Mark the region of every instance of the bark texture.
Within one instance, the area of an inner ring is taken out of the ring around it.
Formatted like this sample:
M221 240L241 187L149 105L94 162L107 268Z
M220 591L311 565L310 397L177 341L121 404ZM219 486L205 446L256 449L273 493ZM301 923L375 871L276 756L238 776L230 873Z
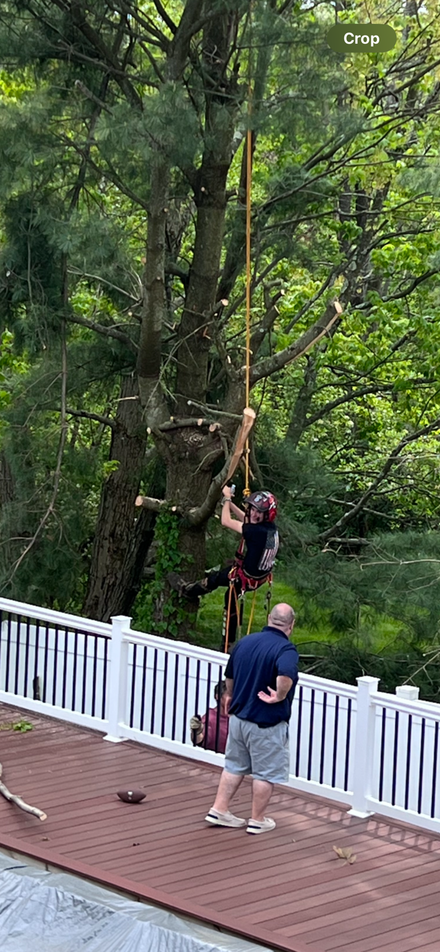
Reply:
M130 376L123 379L111 447L110 458L120 465L106 480L102 490L91 564L88 589L83 608L84 614L88 617L108 621L113 615L129 611L133 600L142 566L152 535L153 515L135 510L134 501L139 490L147 439L143 424L136 379Z

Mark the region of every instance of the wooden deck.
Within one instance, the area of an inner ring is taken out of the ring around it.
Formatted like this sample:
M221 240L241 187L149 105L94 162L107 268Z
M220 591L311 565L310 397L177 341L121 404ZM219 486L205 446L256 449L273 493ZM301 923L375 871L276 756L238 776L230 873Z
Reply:
M438 952L440 946L440 840L430 834L377 817L361 820L349 817L345 808L277 786L269 812L278 821L275 832L253 838L243 831L208 827L203 818L214 799L219 770L130 742L115 744L104 742L100 734L0 705L0 725L26 717L34 726L30 733L1 729L0 754L5 780L10 789L49 814L44 824L0 798L0 845L202 920L275 949L305 952ZM148 797L139 805L125 805L115 796L118 788L144 788ZM249 817L250 784L245 780L234 807L236 814ZM351 848L357 857L352 865L338 858L332 847Z

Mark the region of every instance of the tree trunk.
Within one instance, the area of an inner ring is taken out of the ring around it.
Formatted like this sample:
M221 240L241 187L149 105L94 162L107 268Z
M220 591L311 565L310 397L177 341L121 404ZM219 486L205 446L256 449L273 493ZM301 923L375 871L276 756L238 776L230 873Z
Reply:
M223 447L218 433L210 431L208 426L192 427L177 427L163 434L159 444L159 450L166 466L167 477L166 488L166 499L184 513L194 508L206 499L212 476L213 463L223 454ZM191 525L184 515L180 517L178 554L183 557L177 568L187 580L193 581L203 577L206 569L205 524L195 527ZM187 618L179 622L179 638L185 638L194 630L197 601L187 602ZM155 606L155 620L160 623L166 620L163 613L163 607L170 592L165 579L164 585Z
M316 387L317 374L315 357L307 357L306 367L305 368L303 382L298 392L292 412L291 419L286 434L285 439L290 445L296 449L303 433L307 426L307 418L310 411Z
M14 478L6 455L3 451L0 455L0 509L13 501L14 497Z
M135 379L131 376L123 379L111 447L110 458L118 463L118 468L108 476L103 485L92 556L88 588L83 608L85 616L107 621L114 615L129 611L138 586L141 569L151 538L153 525L150 514L141 514L134 508L134 501L139 489L146 448L146 438Z

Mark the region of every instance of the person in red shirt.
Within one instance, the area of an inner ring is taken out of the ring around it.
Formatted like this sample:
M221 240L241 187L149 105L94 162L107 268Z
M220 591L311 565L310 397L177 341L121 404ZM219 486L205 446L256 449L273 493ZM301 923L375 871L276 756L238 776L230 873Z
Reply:
M221 753L225 752L229 723L229 718L225 711L226 691L226 681L221 681L214 687L214 698L216 702L216 707L208 710L207 714L201 718L197 715L193 716L190 721L190 727L195 745Z

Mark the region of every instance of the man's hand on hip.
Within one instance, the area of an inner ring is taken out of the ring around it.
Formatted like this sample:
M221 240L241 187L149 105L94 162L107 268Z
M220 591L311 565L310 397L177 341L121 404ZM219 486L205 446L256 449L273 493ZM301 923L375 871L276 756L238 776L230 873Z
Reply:
M260 700L270 704L278 703L280 699L279 699L277 691L270 687L267 688L268 693L261 691L257 695Z
M278 703L284 700L292 686L293 682L288 676L278 676L276 682L277 686L276 690L268 686L267 691L268 693L260 691L257 696L262 701L269 704Z

